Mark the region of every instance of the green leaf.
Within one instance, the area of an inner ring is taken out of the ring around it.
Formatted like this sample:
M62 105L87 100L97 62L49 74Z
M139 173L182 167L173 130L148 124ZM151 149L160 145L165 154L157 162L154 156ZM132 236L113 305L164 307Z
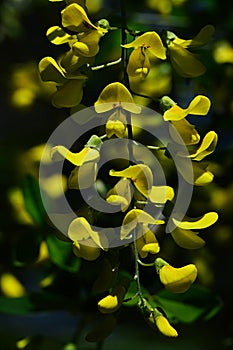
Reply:
M23 183L23 189L22 187L23 192L25 208L32 218L38 225L42 225L44 223L44 219L46 214L45 210L43 206L40 194L40 190L38 181L32 176L27 174L24 178Z
M49 234L46 238L46 242L48 246L48 249L51 261L62 269L68 271L72 273L74 273L78 271L81 263L80 259L75 256L72 250L72 244L71 242L67 242L60 240L53 234Z
M0 312L10 314L23 315L31 313L34 309L34 305L27 295L24 296L16 298L14 298L0 297Z
M166 290L160 291L157 295L153 296L153 301L149 300L152 306L160 307L163 309L170 321L177 322L190 323L200 319L206 321L215 316L220 310L223 304L221 300L218 296L208 289L204 287L196 285L193 285L188 291L182 294L174 294Z
M123 302L123 305L129 307L133 307L137 305L139 299L137 295L136 297L137 291L137 286L136 281L132 281L125 296L124 300L127 300ZM146 298L149 294L145 288L141 286L141 290L144 297ZM126 299L132 299L130 300L126 301L128 300Z

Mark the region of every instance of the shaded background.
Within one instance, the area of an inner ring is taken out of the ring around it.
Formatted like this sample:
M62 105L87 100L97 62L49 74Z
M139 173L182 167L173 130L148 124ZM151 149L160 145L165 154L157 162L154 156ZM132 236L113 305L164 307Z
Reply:
M36 65L45 56L55 57L64 52L64 48L53 46L44 35L48 27L59 24L63 4L50 2L46 0L4 0L0 6L0 68L0 112L0 185L1 199L0 222L0 275L10 273L23 285L27 293L33 293L38 308L37 312L31 312L30 305L17 306L9 311L8 304L0 307L0 349L38 349L65 349L66 343L71 342L81 322L80 312L91 316L96 301L86 299L91 283L92 276L84 262L82 268L75 259L68 263L50 252L50 259L41 245L45 235L49 236L49 246L53 248L53 239L36 214L30 216L25 210L25 193L37 203L36 185L31 176L37 177L42 144L46 142L51 133L69 114L68 110L52 108L49 98L53 87L40 82ZM210 167L215 174L214 182L205 188L197 188L190 209L190 216L197 216L201 212L216 210L220 217L217 225L205 231L203 236L207 243L200 251L188 253L173 246L167 248L172 262L182 261L192 261L197 264L199 271L198 283L213 290L222 300L223 306L217 316L207 322L197 321L193 324L176 325L181 337L173 342L159 337L148 328L137 309L122 309L118 327L105 343L102 349L138 349L142 347L162 349L233 349L233 314L232 300L233 288L232 259L233 240L232 236L233 200L232 156L233 146L233 4L215 0L185 1L135 1L126 1L129 27L142 30L156 30L169 29L182 38L192 38L205 24L213 24L216 29L213 41L200 53L208 71L205 75L190 82L178 77L171 77L169 68L164 72L159 71L157 86L161 87L157 95L168 94L185 106L193 94L205 94L212 100L212 107L208 117L191 119L203 135L207 130L215 130L219 136L219 142L215 153L209 159ZM92 83L84 89L84 103L92 105L103 87L119 77L119 68L113 68L110 75L109 70L98 72L90 78ZM93 19L111 18L110 25L119 26L120 18L118 1L92 1L89 12ZM120 49L115 48L120 42L120 32L111 32L111 41L107 36L103 39L100 53L96 59L96 64L119 58ZM16 285L12 281L7 288L1 281L1 294L10 298ZM79 349L95 349L94 345L85 343L81 334ZM47 288L53 292L54 298L38 294ZM21 339L29 336L31 343L15 343ZM145 275L142 279L150 287L150 276ZM79 269L80 273L77 279L75 273ZM90 268L95 271L93 263ZM85 302L79 309L81 301Z

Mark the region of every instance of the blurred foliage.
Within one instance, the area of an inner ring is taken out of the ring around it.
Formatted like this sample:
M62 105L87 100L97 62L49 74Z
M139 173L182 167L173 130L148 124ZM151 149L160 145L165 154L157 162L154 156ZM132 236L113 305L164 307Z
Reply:
M55 4L46 0L3 0L0 5L1 84L0 173L1 206L0 217L0 332L1 338L0 349L8 350L19 349L35 350L52 349L74 350L79 339L79 349L95 349L94 344L87 343L84 338L86 332L95 324L97 315L97 298L91 289L100 269L101 261L89 262L81 261L72 254L72 241L61 241L59 234L47 220L40 199L37 180L41 149L52 131L68 115L64 109L58 110L50 105L49 96L53 91L51 86L42 84L37 71L37 63L46 54L53 56L61 54L61 48L52 46L45 36L47 28L58 22L62 6L59 2ZM185 104L196 91L207 95L212 101L212 109L208 118L190 118L199 128L204 136L206 129L215 130L219 136L217 151L210 158L209 167L215 175L215 181L206 188L195 188L194 197L189 210L193 216L201 211L216 210L220 218L216 226L205 231L206 246L197 251L187 252L168 240L163 248L163 254L173 262L186 263L190 257L199 269L198 286L193 286L184 297L182 304L167 292L160 292L155 298L156 305L165 306L168 317L173 318L175 312L177 320L193 324L182 328L182 338L172 343L166 342L149 331L133 309L125 307L119 317L119 327L105 342L102 349L139 349L143 346L150 350L156 346L160 349L230 349L233 344L233 311L232 302L233 282L231 270L233 242L232 222L233 192L233 101L233 3L216 0L179 1L175 0L145 1L126 1L128 24L132 29L161 30L165 28L174 31L182 37L195 35L205 24L213 24L216 29L213 42L200 54L208 72L193 81L171 76L170 68L157 66L146 86L139 87L150 95L152 85L156 84L155 95L157 90ZM89 2L92 18L111 18L111 26L117 26L120 21L118 2L111 0ZM101 50L96 59L96 65L119 58L120 53L120 31L111 31L111 40L103 38ZM110 75L109 68L90 77L95 82L85 88L89 106L95 101L100 90L119 74L118 68L113 68ZM141 278L144 289L154 293L160 288L153 279L153 274L148 270ZM128 269L129 252L127 248L122 254L123 268ZM208 319L222 307L220 313L204 325L203 320ZM220 297L210 294L209 287ZM142 97L138 97L138 103L144 101Z

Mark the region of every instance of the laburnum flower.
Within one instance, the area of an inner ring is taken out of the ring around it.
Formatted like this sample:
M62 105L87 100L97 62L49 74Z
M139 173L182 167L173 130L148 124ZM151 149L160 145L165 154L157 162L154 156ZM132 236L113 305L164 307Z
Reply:
M97 172L97 163L100 157L99 153L102 143L101 139L97 136L93 135L89 140L83 149L79 153L74 153L69 150L65 147L60 145L52 148L50 152L51 158L56 161L66 159L76 166L72 171L69 177L68 182L68 187L71 189L83 189L88 188L94 184L96 180Z
M160 280L166 289L173 293L182 293L188 290L195 280L197 276L197 269L195 265L191 264L184 266L180 268L176 268L172 266L160 258L155 259L155 264L158 271Z
M83 32L88 31L91 29L98 29L90 20L87 15L86 12L83 7L76 3L71 3L73 4L69 4L66 8L61 11L62 21L62 26L67 29L74 32Z
M120 180L119 180L115 186L110 190L107 192L106 197L106 201L112 204L113 205L120 205L122 213L128 209L132 198L132 185L130 184L130 180L124 178Z
M177 331L173 328L167 319L157 308L153 308L147 303L146 305L147 309L147 313L146 314L145 319L148 325L154 330L159 330L161 333L162 334L168 337L177 337L178 335ZM148 315L149 313L149 317Z
M152 254L156 254L160 251L160 247L155 235L148 227L148 225L142 223L138 225L136 229L138 238L136 240L136 246L139 254L141 258L146 258L150 252L151 255Z
M128 289L130 282L128 278L121 278L113 288L110 294L103 298L98 302L98 308L101 313L106 314L112 313L119 309L124 299L126 293Z
M164 220L158 219L151 216L151 215L144 211L139 209L131 209L125 216L122 223L121 228L120 239L122 239L129 238L129 234L134 230L136 231L136 237L139 237L139 233L143 234L148 226L149 225L157 225L164 224ZM141 228L139 224L144 224L143 230L141 232ZM150 239L151 241L151 236ZM156 242L151 242L154 243Z
M161 38L156 32L152 31L151 32L147 32L143 34L130 43L121 46L125 48L132 48L134 49L130 55L127 67L127 71L128 75L132 77L139 76L143 79L147 76L150 70L150 61L149 56L150 54L155 57L164 60L166 59L166 51L164 47Z
M125 169L120 171L110 170L109 174L112 176L117 176L129 179L132 181L137 190L151 202L155 204L163 204L168 200L172 200L174 196L174 190L169 186L153 186L153 175L151 169L145 164L138 164L136 165L132 165Z
M196 58L194 54L186 49L195 49L200 47L204 45L209 42L214 32L214 27L211 25L207 25L200 30L200 32L192 39L186 40L182 39L177 36L172 32L168 31L166 33L166 39L165 39L168 51L168 54L172 65L179 75L190 78L193 77L197 77L205 73L206 69L204 65Z
M141 111L141 107L135 104L132 96L126 87L122 84L118 82L114 82L109 84L103 89L94 105L97 113L105 113L103 112L111 111L115 112L118 110L120 114L120 112L127 111L132 113L139 114Z
M190 218L186 216L180 222L173 217L172 220L176 227L171 233L172 236L177 245L183 248L188 249L198 249L204 246L206 242L197 234L199 233L192 230L197 230L206 228L214 224L218 219L218 214L215 212L209 212L198 218Z
M73 220L69 226L68 232L68 236L73 242L73 250L75 255L84 259L90 261L94 260L98 258L102 250L107 250L108 244L108 240L106 236L105 232L100 232L94 231L88 221L83 217L78 217Z
M60 108L65 107L73 107L77 105L81 102L83 95L83 84L88 77L78 72L69 73L61 66L51 57L44 57L39 63L39 69L40 75L42 80L46 82L53 82L56 84L57 90L52 96L52 104L56 107Z
M167 96L163 97L160 102L161 104L161 108L165 110L163 117L165 121L170 121L173 127L170 127L170 133L173 139L178 143L182 142L174 131L173 126L181 137L183 141L186 145L192 145L198 143L200 140L200 136L193 125L188 122L185 117L189 115L206 115L209 111L211 104L210 100L206 96L198 95L191 101L187 108L184 109L176 104L174 101Z

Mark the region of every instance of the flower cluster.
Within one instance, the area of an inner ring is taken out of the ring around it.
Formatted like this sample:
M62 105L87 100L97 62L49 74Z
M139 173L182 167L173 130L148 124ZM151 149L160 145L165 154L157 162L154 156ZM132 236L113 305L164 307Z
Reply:
M82 203L77 218L73 219L69 225L67 235L72 243L74 254L79 258L90 261L101 258L104 263L93 286L93 291L104 294L97 303L98 309L103 316L102 322L87 335L87 341L100 341L110 333L116 324L116 312L127 299L127 290L136 281L138 289L134 297L147 323L154 329L169 337L177 337L178 333L170 324L165 309L163 313L146 299L141 291L138 270L139 264L154 267L163 286L172 293L185 293L197 279L197 268L193 263L180 267L174 267L160 257L162 241L166 238L165 224L170 222L169 232L176 244L185 249L195 249L203 247L205 242L195 230L204 229L214 224L218 218L217 212L208 212L197 218L183 216L182 221L173 211L171 217L164 208L168 205L174 208L176 189L171 186L157 183L155 173L151 164L145 159L140 158L140 146L133 132L132 123L133 118L143 119L143 109L136 104L128 80L111 82L100 91L94 106L94 117L104 122L99 129L79 152L75 153L62 145L57 145L51 149L51 158L55 161L66 160L73 165L73 169L68 177L67 185L70 190L83 191L95 186L98 190L98 164L102 156L103 139L126 139L133 142L128 144L128 152L132 159L127 164L119 167L114 164L105 177L110 183L102 182L104 189L101 194L108 205L119 209L118 213L114 218L120 226L120 231L108 228L98 229L104 214ZM86 72L94 60L100 49L99 42L111 27L106 19L92 23L88 16L85 1L67 1L67 5L61 12L61 26L54 26L48 29L47 38L55 45L67 44L69 50L57 60L47 56L39 62L39 69L42 80L55 82L57 90L52 97L52 102L55 107L76 107L82 102L83 87L87 80ZM217 143L217 134L210 130L202 139L195 127L185 118L191 115L204 116L208 114L211 104L210 99L203 95L196 95L186 108L182 108L168 96L161 96L160 101L161 122L166 123L175 152L173 160L178 164L177 171L186 182L195 186L205 186L213 180L213 175L202 160L214 151ZM134 40L121 45L124 53L131 49L128 59L124 64L124 76L128 74L129 82L131 77L146 80L154 61L168 59L178 74L188 78L200 76L205 73L205 67L188 49L197 48L207 43L210 39L214 30L211 25L207 25L191 40L181 39L169 31L165 31L161 36L153 30L139 35L133 33ZM115 256L116 249L113 243L118 239L123 247L132 246L136 265L135 279L122 275L119 270L120 261ZM192 165L192 174L181 165L184 158L188 159ZM166 146L152 146L151 149L162 151ZM162 157L169 159L165 152ZM149 258L150 264L144 261Z

